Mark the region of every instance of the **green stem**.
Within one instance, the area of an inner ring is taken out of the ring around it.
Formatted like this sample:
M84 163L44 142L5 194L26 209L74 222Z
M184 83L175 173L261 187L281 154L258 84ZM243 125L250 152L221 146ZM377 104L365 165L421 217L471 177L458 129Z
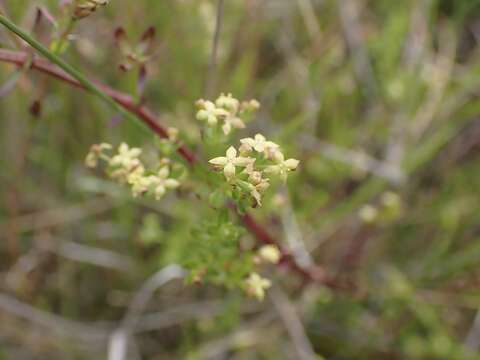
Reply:
M110 107L123 116L139 125L142 125L142 129L146 129L145 125L137 120L138 119L114 101L114 99L107 95L95 85L84 75L51 51L35 39L29 34L24 31L0 13L0 24L4 25L9 30L21 38L40 53L42 55L50 61L55 64L75 79L86 89L94 95L106 102Z
M58 55L60 55L66 47L68 43L68 37L73 30L75 26L76 22L75 18L71 17L70 17L67 24L64 29L53 43L55 45L50 47L53 54Z

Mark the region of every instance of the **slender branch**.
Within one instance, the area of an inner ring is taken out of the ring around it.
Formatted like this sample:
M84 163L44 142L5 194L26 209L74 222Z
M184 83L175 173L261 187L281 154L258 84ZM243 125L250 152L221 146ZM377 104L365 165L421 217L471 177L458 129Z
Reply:
M270 298L280 317L292 341L297 352L298 358L301 360L313 360L318 358L306 333L304 326L295 306L280 287L273 287L270 294Z
M168 135L165 127L158 123L155 114L144 105L138 106L132 97L98 82L94 81L96 87L102 91L126 110L134 114L150 128L159 137L166 138ZM290 252L286 249L282 249L282 256L281 263L296 272L304 276L305 280L312 282L317 282L333 288L338 287L336 283L326 275L325 271L322 267L316 266L309 268L304 268L297 264ZM57 66L52 64L48 61L41 59L35 57L31 62L31 68L53 77L77 88L86 89L85 86ZM278 246L278 242L267 232L265 228L256 221L249 213L241 217L247 229L256 237L259 242L266 244L274 244ZM12 63L21 66L29 59L28 53L0 49L0 62ZM197 159L194 153L184 145L178 147L178 153L192 166L197 163Z
M334 279L327 275L325 270L322 266L315 265L308 267L302 267L296 262L294 257L289 250L283 247L279 247L281 252L280 266L281 265L285 266L302 275L306 281L321 283L332 288L340 288L341 284L337 283ZM257 222L248 212L242 218L244 225L257 239L259 241L264 244L272 244L279 246L278 242L266 231L264 227Z
M360 22L360 11L358 2L354 0L341 0L337 2L339 9L339 16L347 46L352 54L352 58L355 75L359 82L363 85L370 99L379 92L377 82L362 33L362 25Z
M175 264L173 264L163 268L146 280L134 297L121 323L120 327L114 331L110 338L109 344L108 359L113 360L123 360L127 357L129 339L144 309L156 290L170 281L174 279L182 279L185 275L184 269Z
M136 115L157 135L162 138L168 138L167 130L164 126L158 123L154 113L144 106L138 106L134 98L129 95L122 93L96 81L92 81L96 87L105 93L126 110ZM58 67L45 60L35 57L31 63L31 68L39 71L78 88L87 89L82 84L67 73ZM0 61L12 63L21 66L30 58L28 53L0 49ZM183 145L178 148L179 153L189 164L193 165L196 161L196 155L190 150Z
M75 337L80 340L88 342L97 342L104 341L108 336L108 330L103 322L87 324L74 321L37 309L26 303L24 303L4 293L0 293L0 311L5 312L28 321L31 323L41 326L50 330L57 335L64 337Z

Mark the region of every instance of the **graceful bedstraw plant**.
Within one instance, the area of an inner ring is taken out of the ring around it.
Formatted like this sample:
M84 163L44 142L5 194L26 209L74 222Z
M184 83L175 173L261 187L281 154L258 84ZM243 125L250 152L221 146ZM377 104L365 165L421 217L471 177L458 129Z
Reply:
M217 143L226 147L225 153L208 160L209 165L207 172L216 179L213 183L202 177L198 179L194 178L188 181L204 181L210 192L207 203L218 216L207 217L194 227L181 262L190 270L190 280L194 283L211 282L233 288L240 288L248 295L261 300L265 297L265 292L271 285L271 281L259 275L263 267L280 263L283 254L276 245L270 244L259 247L242 245L244 229L230 219L229 208L235 208L237 212L242 213L249 207L253 208L261 206L263 197L275 180L286 181L289 173L297 168L299 161L291 158L286 159L279 145L260 134L250 137L241 138L237 147L230 144L228 139L234 129L239 130L246 127L244 116L258 109L260 105L256 100L241 102L231 95L221 94L215 101L203 100L197 101L198 110L196 116L209 129L217 127L220 131L209 135L223 138ZM133 196L149 196L160 201L166 193L182 186L181 175L172 169L182 166L165 157L159 158L156 165L148 167L142 159L142 149L121 143L115 150L111 144L101 143L92 146L85 160L86 165L91 168L99 166L100 162L104 163L106 172L113 180L129 187ZM168 128L169 139L162 140L173 146L178 145L178 129ZM216 198L215 206L212 206L212 198ZM205 148L209 148L205 141ZM197 198L202 198L200 193Z

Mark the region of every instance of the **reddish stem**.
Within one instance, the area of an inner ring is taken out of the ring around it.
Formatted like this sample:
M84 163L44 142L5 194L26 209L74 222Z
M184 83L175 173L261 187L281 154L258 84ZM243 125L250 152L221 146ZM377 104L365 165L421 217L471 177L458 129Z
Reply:
M167 129L162 125L157 122L156 117L150 110L143 105L139 106L131 96L113 89L96 81L93 81L102 91L114 99L119 104L127 110L137 115L154 133L163 138L168 138ZM58 67L43 59L35 57L32 61L31 68L49 75L76 87L85 89L80 83ZM21 67L27 61L29 54L21 52L0 49L0 61L13 63ZM183 145L181 145L178 150L181 155L189 164L193 165L196 161L196 157L193 152Z
M93 81L97 86L124 108L132 113L137 115L154 133L163 138L169 138L165 127L157 122L157 116L145 106L136 104L135 100L129 95L118 91L96 81ZM307 281L318 282L333 288L338 287L334 281L327 277L325 271L322 267L316 266L309 268L304 268L297 263L291 253L286 248L281 248L282 253L281 264L284 265L302 275ZM31 68L56 78L78 88L84 89L84 87L73 78L55 65L46 60L36 57L31 62ZM247 229L256 237L258 241L264 244L274 244L278 246L278 242L267 232L265 228L256 221L248 212L242 219ZM29 53L0 49L0 62L7 62L22 66L29 57ZM197 163L197 159L194 153L184 145L178 147L178 153L192 166Z

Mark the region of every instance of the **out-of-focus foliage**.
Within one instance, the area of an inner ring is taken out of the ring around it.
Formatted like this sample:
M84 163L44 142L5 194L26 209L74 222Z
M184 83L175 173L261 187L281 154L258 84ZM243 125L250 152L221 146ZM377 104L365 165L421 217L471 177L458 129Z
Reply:
M263 207L253 212L279 241L298 250L299 258L310 258L343 283L352 285L346 290L334 290L315 284L304 284L298 274L273 266L267 271L275 286L262 303L248 302L240 291L175 281L159 289L143 313L156 315L141 317L130 347L129 359L300 359L298 337L279 296L287 296L303 323L306 336L318 356L328 359L479 359L480 336L479 293L480 235L480 49L480 3L475 0L407 0L401 1L331 0L226 0L219 45L215 95L228 91L240 98L257 98L263 105L238 138L264 133L302 163L282 190L263 199ZM89 95L39 73L0 63L1 85L17 77L13 91L1 91L0 110L0 359L105 359L110 336L146 279L164 266L211 256L212 278L225 275L216 264L213 240L223 230L233 249L239 238L246 242L255 240L239 228L217 229L211 202L202 200L209 192L190 183L160 200L132 198L128 191L83 166L90 144L106 141L115 145L124 141L153 154L163 144L111 112L109 108ZM77 24L62 57L89 76L134 96L139 96L138 68L128 72L119 70L124 55L116 45L114 31L121 26L131 39L139 39L151 25L156 29L155 43L146 66L145 103L158 114L161 123L179 128L181 137L206 164L211 151L220 154L224 149L203 149L193 103L204 96L216 19L216 0L114 0ZM1 0L1 10L24 29L32 29L36 6L44 6L54 16L59 16L58 1ZM1 27L0 44L4 48L20 50L22 45ZM46 20L34 34L41 40L57 30ZM205 248L199 249L190 246L192 236L205 237ZM248 269L254 259L235 259L235 263ZM198 224L208 224L209 232L198 232Z

